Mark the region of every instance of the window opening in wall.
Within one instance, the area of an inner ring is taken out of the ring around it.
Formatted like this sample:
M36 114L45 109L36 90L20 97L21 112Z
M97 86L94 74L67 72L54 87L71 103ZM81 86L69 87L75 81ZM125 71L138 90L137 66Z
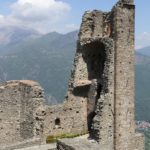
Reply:
M55 126L60 126L60 122L61 123L59 118L56 118L55 121Z
M104 44L99 41L95 41L93 42L88 44L83 47L83 49L84 61L86 62L88 71L88 80L97 79L97 80L101 78L103 72L105 59L106 55L105 57L105 48Z

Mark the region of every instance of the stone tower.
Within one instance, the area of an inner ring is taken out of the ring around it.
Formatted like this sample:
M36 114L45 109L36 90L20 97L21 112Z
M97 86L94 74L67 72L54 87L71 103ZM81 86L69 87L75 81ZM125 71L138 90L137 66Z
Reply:
M74 65L72 71L67 93L64 103L56 106L48 106L44 105L44 93L42 88L35 81L10 81L0 84L0 130L1 134L0 141L0 150L6 150L27 144L40 143L46 140L69 135L74 136L73 137L87 133L92 141L86 136L72 139L62 140L57 143L57 149L60 150L144 150L144 136L135 132L134 113L134 22L135 8L133 0L119 0L109 13L96 10L85 12L82 22L77 43L77 49L74 61Z
M74 95L76 100L83 99L83 98L87 100L87 114L88 128L91 138L95 139L99 144L99 150L144 150L144 140L143 136L135 133L134 108L134 36L135 6L133 0L119 0L110 12L104 12L96 10L92 11L88 11L84 14L79 34L79 38L77 46L77 50L75 58L74 68L72 74L70 85L70 92Z

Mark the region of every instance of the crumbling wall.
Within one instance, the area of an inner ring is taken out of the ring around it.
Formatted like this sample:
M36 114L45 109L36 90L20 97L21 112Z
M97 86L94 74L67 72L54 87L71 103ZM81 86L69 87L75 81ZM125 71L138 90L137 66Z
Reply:
M68 135L74 135L86 133L88 132L87 129L87 102L83 99L82 101L78 101L78 99L77 98L75 102L73 98L71 101L72 102L68 102L61 105L51 106L46 106L46 116L44 122L44 131L43 135L45 139L46 138L49 136L53 136Z
M69 96L70 100L67 100L68 97L66 96L66 101L62 105L50 106L44 105L44 94L43 90L39 85L39 84L33 81L23 80L19 81L9 81L1 84L0 87L0 130L1 134L0 139L0 149L7 149L15 147L21 147L21 145L28 145L36 143L46 142L46 138L49 136L70 135L74 135L86 133L88 132L87 127L87 102L84 98L76 97L72 95Z
M98 94L99 94L96 104L95 111L95 116L93 117L92 124L91 132L90 133L91 137L98 141L104 148L104 145L106 149L112 149L114 140L114 134L113 136L114 130L114 65L113 67L114 61L114 53L113 42L112 40L108 38L101 39L105 46L105 50L104 48L103 51L105 54L105 60L103 66L103 71L101 72L101 76L98 76L101 78L97 78L101 81L98 81L100 85L101 89ZM98 58L101 59L101 57Z
M143 136L135 133L134 110L134 20L135 8L133 0L119 0L110 13L95 10L93 11L88 11L84 14L79 34L79 39L77 47L76 59L75 68L73 74L70 91L75 91L77 86L74 86L83 81L85 86L78 85L78 95L83 98L84 97L87 101L87 108L88 122L90 134L91 138L95 139L99 144L100 149L105 150L134 150L139 149L144 150L144 140ZM66 141L65 145L70 146L71 144Z
M0 146L9 145L17 143L25 140L32 139L36 138L35 139L39 138L40 140L43 130L43 117L45 114L45 112L43 108L43 91L41 87L35 82L22 80L24 81L9 81L4 83L0 85L0 136Z
M144 134L138 133L136 133L135 138L135 142L134 140L135 144L135 150L145 150L145 139Z
M89 132L91 138L97 141L95 150L97 148L97 142L101 150L144 150L144 136L135 134L134 115L134 13L135 9L133 4L133 0L120 0L113 8L111 12L93 11L88 11L84 14L79 34L79 38L77 44L77 49L72 70L67 93L63 104L55 106L44 106L43 92L40 86L36 83L32 81L10 81L0 85L0 100L1 104L0 109L0 131L2 135L0 138L0 145L5 145L8 143L13 143L29 139L39 138L45 141L47 136L57 136L67 134L79 134ZM58 143L58 149L67 149L72 142L67 144L63 143ZM85 148L94 149L93 144L86 138ZM78 141L78 146L73 142L73 146L85 147Z
M92 83L89 86L90 91L87 91L87 104L88 122L89 126L90 136L95 139L99 142L101 146L105 147L107 149L112 149L114 142L114 108L114 44L113 39L109 38L112 34L111 27L110 13L106 13L99 11L95 10L93 11L85 12L82 22L79 34L79 49L77 49L77 53L79 53L83 60L82 65L78 63L80 68L85 64L85 68L84 66L83 69L76 69L80 71L81 75L85 74L81 72L86 72L86 75L82 80L88 81Z

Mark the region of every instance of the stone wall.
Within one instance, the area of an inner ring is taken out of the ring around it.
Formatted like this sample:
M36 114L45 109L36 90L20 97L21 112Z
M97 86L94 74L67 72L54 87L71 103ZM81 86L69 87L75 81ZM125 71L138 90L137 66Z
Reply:
M99 150L100 148L102 149L103 147L100 147L98 143L96 141L88 140L87 137L89 136L85 135L83 136L77 137L73 139L64 139L58 140L57 145L57 150ZM104 150L108 150L110 149L106 149Z
M83 99L84 100L78 99L76 101L66 102L65 103L61 105L51 106L46 106L46 116L44 122L44 131L43 135L44 137L45 138L48 136L57 136L66 134L70 135L73 134L75 135L84 133L88 132L87 129L87 102ZM44 139L44 141L46 140Z
M55 136L71 134L75 135L89 132L92 139L96 141L96 145L90 142L87 138L82 141L78 141L66 140L68 144L63 143L66 141L58 142L58 149L69 149L71 143L75 148L73 149L89 149L99 149L99 147L103 150L144 150L144 138L135 133L134 116L134 15L135 7L133 4L133 0L120 0L113 8L111 12L104 12L95 10L86 12L83 17L78 40L76 53L66 96L63 104L54 106L47 106L43 104L44 100L44 94L42 89L36 82L30 81L10 81L0 85L0 130L1 134L0 141L0 146L21 142L30 139L35 139L39 138L42 142L45 141L48 136ZM73 143L77 141L77 145Z
M119 0L110 12L104 12L95 10L85 12L82 20L77 47L75 68L73 74L72 85L77 84L79 82L84 81L85 82L84 86L79 86L80 96L83 90L84 91L82 95L87 101L87 107L88 123L89 127L90 137L97 141L101 150L144 150L144 136L136 134L135 130L134 111L134 22L135 8L133 0ZM69 146L73 144L76 148L76 144L83 145L76 142L75 144L73 139L72 142L65 141L62 143L58 143L58 150L60 145L65 150L69 149ZM91 149L94 149L94 145L91 144ZM87 90L87 82L89 87ZM72 91L76 89L73 87Z
M135 138L135 150L145 150L145 140L143 139L145 139L144 135L140 133L136 133Z
M25 80L20 81L9 81L1 84L0 87L0 130L1 134L0 139L0 149L10 149L16 147L22 147L25 145L30 145L40 143L45 143L48 136L58 136L67 134L70 135L74 135L86 133L88 132L87 117L87 102L84 98L76 97L72 94L68 94L69 96L69 101L67 95L63 104L54 106L50 106L44 105L44 91L37 82Z
M27 81L23 80L24 81L9 81L0 85L0 130L1 134L0 139L0 146L9 145L24 141L24 140L33 139L41 139L41 137L43 130L43 117L45 112L43 108L43 91L41 87L35 82L31 81Z
M44 94L43 90L39 85L39 84L33 81L27 81L23 80L21 81L9 81L4 83L0 85L0 130L1 134L0 139L0 147L19 147L16 145L23 145L25 141L30 144L29 140L33 144L35 138L35 142L39 141L40 142L46 142L46 138L51 135L56 136L66 134L73 134L75 135L88 132L87 125L87 102L84 98L71 96L68 97L72 99L67 100L67 96L65 101L63 105L49 106L44 105Z
M113 12L113 36L115 43L115 87L114 85L115 89L114 88L115 94L115 126L115 149L117 150L124 149L132 150L135 146L133 142L135 132L134 109L134 55L134 17L135 7L133 4L122 2L123 3L118 3L113 9L112 14Z

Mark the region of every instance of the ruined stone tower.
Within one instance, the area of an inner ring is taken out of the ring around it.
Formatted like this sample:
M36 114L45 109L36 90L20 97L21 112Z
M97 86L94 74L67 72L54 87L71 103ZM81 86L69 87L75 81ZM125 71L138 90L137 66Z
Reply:
M99 150L144 150L144 140L142 135L137 135L135 132L134 109L134 24L135 6L133 0L119 0L117 4L112 8L111 12L104 12L96 10L92 11L88 11L84 14L79 34L79 39L77 43L77 50L75 58L74 68L72 74L71 82L69 91L71 96L72 95L76 96L74 100L86 99L87 103L87 116L88 128L91 138L96 140L99 144ZM74 149L78 149L75 145Z
M52 106L44 105L44 93L42 88L36 82L30 81L10 81L0 84L0 130L1 134L0 139L0 149L5 150L14 149L14 147L20 147L29 144L45 142L48 136L51 137L62 137L69 134L70 135L75 136L89 133L89 137L94 140L92 142L87 137L75 140L62 140L57 143L57 149L60 150L144 150L144 137L140 134L135 133L134 114L134 20L135 8L133 0L119 0L109 13L96 10L92 11L88 11L84 14L79 34L79 38L77 42L77 49L74 61L74 65L72 70L67 93L63 104Z

